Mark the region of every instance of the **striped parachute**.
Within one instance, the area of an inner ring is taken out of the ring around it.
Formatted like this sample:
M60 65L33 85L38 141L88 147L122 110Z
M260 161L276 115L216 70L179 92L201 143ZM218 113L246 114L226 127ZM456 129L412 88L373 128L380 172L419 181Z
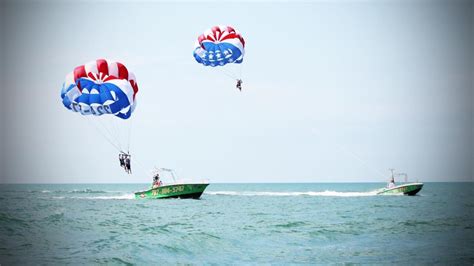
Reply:
M89 122L96 130L100 134L121 153L125 152L129 153L132 114L136 106L136 95L138 91L138 86L134 75L121 63L103 59L99 59L77 67L67 75L62 87L61 94L62 104L69 110L81 114L83 118Z
M134 74L129 71L124 65L118 62L114 62L104 59L99 59L77 67L72 72L67 75L61 91L62 102L65 107L73 112L77 112L83 115L92 115L99 116L107 114L111 114L123 119L128 119L134 110L136 105L136 95L138 91L138 86Z
M242 36L231 26L214 26L199 36L195 46L193 55L197 62L206 66L213 66L211 67L222 66L231 63L239 64L243 62L245 42Z

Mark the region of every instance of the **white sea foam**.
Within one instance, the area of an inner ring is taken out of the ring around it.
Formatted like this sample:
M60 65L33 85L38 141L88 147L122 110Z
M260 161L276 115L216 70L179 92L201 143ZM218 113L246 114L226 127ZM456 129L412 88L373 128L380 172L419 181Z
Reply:
M99 200L125 200L134 199L135 197L133 193L132 194L128 194L111 196L99 196L81 197L72 197L72 198L76 199L80 199Z
M377 190L372 191L368 192L342 192L326 190L324 191L318 191L296 192L280 192L258 191L208 191L204 192L205 194L214 195L240 196L321 196L342 197L356 197L369 196L373 196L377 195Z

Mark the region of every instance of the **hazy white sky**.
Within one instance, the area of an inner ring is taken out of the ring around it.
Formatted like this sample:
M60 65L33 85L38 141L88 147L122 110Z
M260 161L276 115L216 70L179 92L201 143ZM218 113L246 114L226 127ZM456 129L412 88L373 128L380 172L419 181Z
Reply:
M154 2L140 3L24 1L1 3L1 163L1 182L149 182L148 170L156 166L173 168L184 178L206 178L213 182L344 182L385 181L391 167L407 173L412 180L429 181L473 180L473 3L468 1L360 1L286 3L231 3L219 2L197 3L170 3ZM116 150L82 117L65 109L61 103L60 90L66 74L77 66L99 58L117 59L135 73L139 84L138 103L132 124L131 144L133 175L128 175L119 167ZM242 66L243 92L235 90L235 82L218 70L204 67L195 62L192 54L194 41L205 29L217 24L232 25L241 32L246 41L246 55Z

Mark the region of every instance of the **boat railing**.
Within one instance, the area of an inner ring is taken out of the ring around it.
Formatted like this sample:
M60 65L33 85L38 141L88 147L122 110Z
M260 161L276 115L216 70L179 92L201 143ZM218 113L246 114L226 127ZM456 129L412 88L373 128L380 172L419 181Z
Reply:
M201 180L182 178L178 177L173 169L167 168L162 168L154 167L156 168L152 171L153 175L155 175L161 172L166 172L171 175L172 181L173 182L162 182L161 186L177 184L181 184L198 183L207 184L209 183L209 179L199 179Z
M204 184L209 183L209 180L207 179L202 179L198 180L194 179L179 179L175 181L174 184L182 184L197 183Z
M398 177L403 177L403 182L404 184L411 183L408 180L408 174L406 173L398 173L394 171L396 170L392 168L388 169L391 171L391 175L392 179L395 179L395 177L400 178ZM419 183L419 181L420 180L416 179L415 183Z

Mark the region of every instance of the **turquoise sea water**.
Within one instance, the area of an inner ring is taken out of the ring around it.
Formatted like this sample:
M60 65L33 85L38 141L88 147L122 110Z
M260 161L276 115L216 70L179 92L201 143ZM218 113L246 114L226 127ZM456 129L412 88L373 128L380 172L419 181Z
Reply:
M340 263L453 264L473 265L474 261L474 214L473 183L427 183L418 196L377 196L373 191L385 185L372 183L346 184L211 184L200 200L134 200L132 192L148 186L144 184L81 184L59 185L0 185L0 265L48 264L93 264L97 263L120 264L279 264L295 263L312 264Z

